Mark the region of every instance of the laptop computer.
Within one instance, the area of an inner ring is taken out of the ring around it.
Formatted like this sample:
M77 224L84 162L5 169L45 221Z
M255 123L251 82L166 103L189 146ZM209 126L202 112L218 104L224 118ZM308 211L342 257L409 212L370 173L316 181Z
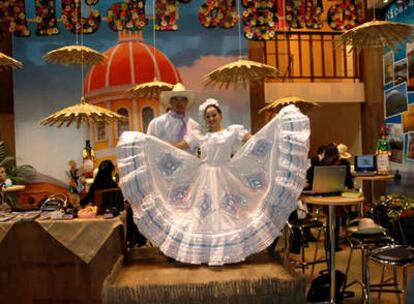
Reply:
M376 156L374 155L362 155L358 156L355 156L355 160L354 164L355 170L354 175L357 176L373 176L377 174L377 167Z
M313 180L312 185L312 189L303 191L303 194L310 195L334 195L339 194L344 191L345 187L346 170L346 166L315 166L314 169Z

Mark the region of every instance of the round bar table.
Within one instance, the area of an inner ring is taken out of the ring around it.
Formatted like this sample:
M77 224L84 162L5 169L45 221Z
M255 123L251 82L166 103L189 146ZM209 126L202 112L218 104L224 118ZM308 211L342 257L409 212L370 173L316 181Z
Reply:
M374 194L374 185L375 181L381 181L390 180L394 178L394 176L392 175L383 175L365 176L358 176L358 175L354 177L362 181L369 181L370 183L371 202L371 204L375 203Z
M321 205L330 207L329 208L328 222L329 230L330 243L329 250L329 270L331 278L330 303L335 303L335 287L336 283L335 281L336 277L335 268L335 223L336 225L335 208L337 206L345 206L362 204L364 200L364 197L354 198L348 198L340 196L303 196L302 199L304 203L310 204Z

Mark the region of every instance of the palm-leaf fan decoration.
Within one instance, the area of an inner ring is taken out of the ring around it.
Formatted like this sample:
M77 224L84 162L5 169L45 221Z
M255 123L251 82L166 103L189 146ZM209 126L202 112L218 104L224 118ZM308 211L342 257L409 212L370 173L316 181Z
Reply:
M152 47L153 67L154 74L155 76L153 81L148 82L137 85L130 89L127 93L134 97L146 98L150 99L154 98L159 100L161 92L165 91L169 91L173 89L173 84L168 83L158 80L156 74L157 59L156 52L156 34L155 30L156 24L156 1L154 0L152 2L152 37L153 43Z
M44 126L50 126L57 125L59 128L63 126L69 127L74 122L79 129L83 121L85 123L89 126L93 124L100 123L110 123L116 121L126 121L127 118L114 112L104 108L98 106L92 105L86 102L83 96L80 103L73 106L68 107L58 111L40 121L40 124Z
M15 69L19 69L23 67L23 64L19 61L1 52L0 53L0 71L2 70Z
M343 33L335 42L336 47L343 46L350 46L350 51L356 50L355 51L359 52L363 49L374 48L384 48L389 47L394 49L396 45L400 44L411 37L414 32L414 28L410 25L396 22L376 20L364 23Z
M241 85L246 88L250 81L257 81L265 78L266 77L276 77L277 71L275 67L258 62L247 60L240 59L220 67L215 70L204 76L204 81L206 85L213 86L217 86L221 88L229 88L233 84L236 86Z
M104 61L108 58L105 55L91 48L81 45L70 45L66 46L53 50L44 55L43 57L46 62L67 65L93 65Z
M214 70L203 77L204 84L208 86L217 86L220 88L224 88L228 89L232 84L237 87L241 84L244 88L252 81L258 81L263 79L266 77L275 77L277 72L275 67L254 61L242 59L241 40L241 34L240 1L236 1L238 20L237 19L238 31L238 42L239 58L235 61L222 66Z
M130 89L127 93L132 96L136 97L147 98L156 98L158 99L161 93L161 92L166 91L172 90L173 86L172 84L171 84L154 79L154 81L141 84L137 85Z
M259 110L259 114L265 112L269 112L273 114L277 114L282 108L290 104L293 104L299 108L302 112L307 113L313 108L319 105L318 104L318 103L311 101L295 96L288 96L290 97L286 97L280 98L269 104Z
M84 30L83 25L83 20L82 7L81 0L75 0L75 5L76 27L75 33L76 37L76 44L62 47L51 51L45 54L43 57L46 62L67 65L80 65L82 68L82 76L83 74L83 69L85 65L93 65L106 60L107 59L105 55L91 48L84 46L83 39ZM78 34L78 28L80 34ZM78 40L80 35L80 41Z

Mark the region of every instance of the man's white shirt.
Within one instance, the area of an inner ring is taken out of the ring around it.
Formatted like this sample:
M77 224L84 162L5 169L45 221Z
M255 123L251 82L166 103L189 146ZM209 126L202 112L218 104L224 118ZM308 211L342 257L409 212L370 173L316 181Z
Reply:
M174 144L179 142L185 138L180 138L183 122L186 123L186 135L190 134L193 132L203 132L201 127L199 123L192 119L185 116L182 120L169 112L168 112L153 119L150 123L147 130L147 134L154 136L164 141ZM190 142L191 148L193 146Z

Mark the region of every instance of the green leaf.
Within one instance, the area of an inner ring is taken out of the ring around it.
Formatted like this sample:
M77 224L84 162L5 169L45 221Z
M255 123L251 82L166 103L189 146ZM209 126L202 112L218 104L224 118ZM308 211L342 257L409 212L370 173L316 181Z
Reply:
M3 158L0 162L0 166L9 167L10 167L14 164L15 158L11 156L7 156Z

